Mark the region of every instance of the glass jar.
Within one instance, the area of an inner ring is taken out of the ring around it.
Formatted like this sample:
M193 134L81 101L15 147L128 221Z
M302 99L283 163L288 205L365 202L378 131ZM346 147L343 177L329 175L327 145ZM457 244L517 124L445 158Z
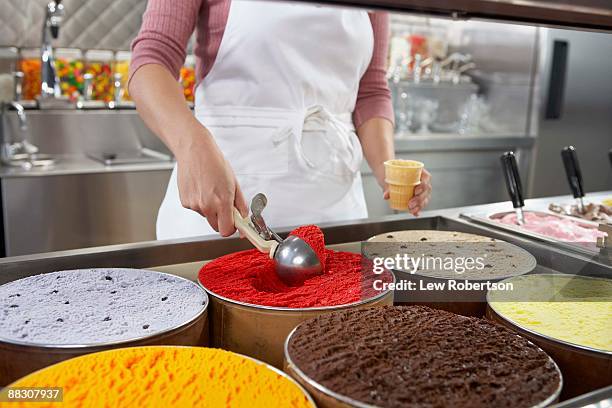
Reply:
M86 51L85 58L85 72L92 75L92 100L103 101L107 103L114 99L113 80L113 67L112 67L114 56L112 51L94 50Z
M187 102L194 103L195 89L195 84L196 80L195 75L195 55L188 55L184 65L181 69L180 74L180 82L183 88L184 97Z
M22 99L27 100L35 100L41 93L41 68L40 51L37 49L26 49L21 50L19 63L18 64L18 70L23 72L24 76L22 88Z
M114 72L116 76L120 76L121 89L120 92L120 101L131 101L128 90L129 69L131 56L131 53L127 51L118 51L115 57Z
M79 49L57 49L55 54L56 58L56 70L60 83L60 87L62 95L67 97L72 101L79 100L84 91L84 76L85 72L82 53Z

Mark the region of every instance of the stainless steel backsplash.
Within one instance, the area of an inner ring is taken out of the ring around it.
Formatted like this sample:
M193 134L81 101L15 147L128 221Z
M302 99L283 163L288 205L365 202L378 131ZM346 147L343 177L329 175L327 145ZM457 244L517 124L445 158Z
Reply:
M137 151L141 147L145 147L165 153L171 154L166 147L146 126L135 110L96 110L88 111L62 110L40 111L27 111L28 119L27 139L39 147L42 152L52 154L65 155L97 153L111 153ZM7 136L14 140L19 139L23 136L19 128L16 112L8 112L6 120Z

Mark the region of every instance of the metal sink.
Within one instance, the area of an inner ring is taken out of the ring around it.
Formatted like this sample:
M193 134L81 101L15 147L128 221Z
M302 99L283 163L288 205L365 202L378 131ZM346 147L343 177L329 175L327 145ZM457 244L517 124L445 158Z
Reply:
M35 167L43 168L52 166L58 161L54 156L46 154L41 154L37 153L31 154L24 153L22 154L13 154L10 158L3 161L3 165L11 167L20 167L25 169L29 169Z
M141 164L172 161L172 157L166 154L147 148L143 148L137 151L127 152L113 152L91 153L87 156L107 166L111 166L131 164Z

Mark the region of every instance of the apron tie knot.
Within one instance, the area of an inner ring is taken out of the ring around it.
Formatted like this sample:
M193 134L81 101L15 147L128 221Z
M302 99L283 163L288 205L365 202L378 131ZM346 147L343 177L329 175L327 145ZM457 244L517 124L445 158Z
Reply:
M321 105L314 105L305 109L303 126L302 130L305 137L306 133L315 132L319 134L329 153L328 158L335 174L344 175L351 178L358 171L361 163L361 156L359 143L352 127L350 115L346 115L345 120L341 120L339 115L335 115ZM304 160L310 167L314 168L318 167L304 154Z

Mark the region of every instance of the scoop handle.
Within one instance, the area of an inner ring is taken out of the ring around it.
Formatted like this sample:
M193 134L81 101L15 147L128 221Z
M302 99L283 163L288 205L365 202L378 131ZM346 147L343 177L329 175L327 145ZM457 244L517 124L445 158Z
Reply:
M248 218L243 218L238 210L234 206L233 210L234 226L261 252L269 254L270 258L273 258L276 249L278 244L275 240L264 240L253 227Z
M502 154L501 158L502 167L504 174L507 188L514 208L521 208L524 206L524 202L521 181L514 152L510 151Z
M576 151L573 146L567 146L562 149L561 154L568 182L574 198L581 198L585 196L583 185L583 180L582 176Z

